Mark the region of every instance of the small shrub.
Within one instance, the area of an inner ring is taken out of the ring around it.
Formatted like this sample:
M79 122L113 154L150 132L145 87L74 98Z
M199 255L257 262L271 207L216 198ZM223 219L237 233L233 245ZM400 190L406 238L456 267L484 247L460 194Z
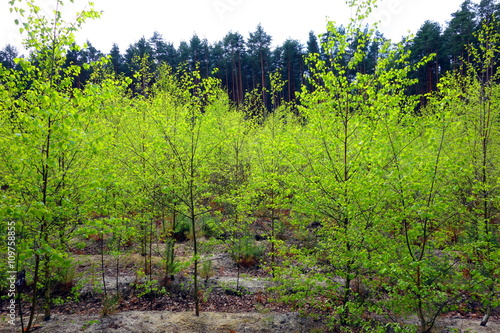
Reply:
M183 242L191 238L192 235L191 230L190 222L188 220L184 219L177 224L173 234L172 237L178 242Z
M199 276L204 279L205 279L205 283L207 283L209 278L213 276L214 276L215 273L213 269L212 261L211 260L207 260L202 263L202 264L199 271Z
M105 297L103 301L103 305L101 311L101 316L104 317L116 313L117 308L122 298L118 295L111 295L113 296Z
M254 239L248 236L245 236L238 240L233 246L231 251L233 260L241 266L244 267L250 267L255 266L259 262L262 257L264 253L264 248L260 245L256 243Z

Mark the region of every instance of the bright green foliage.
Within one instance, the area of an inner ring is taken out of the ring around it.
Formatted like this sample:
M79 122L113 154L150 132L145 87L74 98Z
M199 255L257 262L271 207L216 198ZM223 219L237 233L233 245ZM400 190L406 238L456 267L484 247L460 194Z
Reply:
M500 279L500 233L498 222L500 190L498 181L500 174L498 166L500 162L500 125L498 113L500 89L497 82L499 77L498 67L499 43L499 34L495 30L495 22L485 23L477 35L479 47L470 47L469 52L472 58L472 64L467 64L463 69L464 75L450 75L443 80L441 90L443 95L442 100L447 101L450 112L457 112L461 123L461 134L465 139L462 147L464 168L461 175L460 191L457 196L466 210L463 215L463 225L460 231L460 240L464 243L457 245L462 257L462 270L471 283L470 290L481 300L485 307L485 316L480 325L486 325L491 314L492 309L500 305L498 296Z
M298 125L296 120L287 108L282 108L269 115L253 140L254 162L250 182L253 201L254 214L265 224L260 232L268 238L271 244L269 253L271 261L269 264L273 277L275 273L277 246L284 238L285 226L290 209L290 200L292 192L287 179L290 175L291 167L287 158L289 153L293 148L290 144Z
M67 242L77 223L84 217L90 207L86 203L89 190L98 184L91 177L93 169L98 168L93 159L102 146L102 132L97 130L101 114L106 111L106 99L117 92L114 81L106 80L99 85L90 84L82 90L72 89L73 79L82 69L75 66L63 67L65 53L74 42L73 33L89 18L97 18L99 14L92 9L79 13L75 21L70 24L63 21L57 8L64 4L59 0L53 18L43 16L34 1L25 1L26 10L12 2L13 8L24 21L22 31L28 33L24 44L31 52L32 60L21 59L17 61L23 71L2 71L0 79L2 83L2 102L0 111L1 137L2 179L9 187L3 201L9 208L3 210L2 220L16 220L18 233L18 255L19 269L25 268L35 285L31 300L32 308L28 325L28 330L32 324L40 287L45 290L45 317L50 318L51 288L57 281L57 268L66 267L71 264L66 251Z
M401 45L394 47L387 43L381 48L374 74L352 74L351 70L366 58L366 45L373 38L373 31L361 31L357 21L353 21L344 31L340 31L331 23L323 47L332 57L326 61L313 54L308 59L312 73L310 83L314 88L312 94L304 90L301 96L301 111L307 123L295 137L295 143L288 156L294 168L296 210L304 217L297 220L298 225L306 234L315 228L316 240L311 247L289 246L284 254L287 258L281 271L286 300L297 302L301 306L312 306L331 313L333 321L340 329L366 325L361 318L369 311L384 311L368 289L378 287L374 277L380 269L383 274L393 261L399 268L397 274L407 276L409 271L404 266L408 259L415 257L415 250L405 254L404 238L390 239L388 235L410 212L406 206L402 210L397 201L407 202L409 196L421 197L409 208L425 215L416 207L425 205L424 197L430 201L426 204L440 210L444 204L435 206L434 170L435 152L439 152L440 140L435 140L433 131L428 138L412 124L414 100L401 92L414 81L407 78L410 67L407 54ZM421 146L411 146L411 151L416 153L430 143L438 146L428 152L433 158L405 155L406 172L418 171L422 173L408 178L400 173L400 154L413 143L405 142L416 136L423 141ZM399 314L417 310L410 300L414 286L408 285L398 291L409 294L396 308ZM422 216L416 216L411 238L416 240L422 232ZM385 186L392 181L392 176L404 183L400 186L413 187L402 193L397 186ZM370 12L365 2L356 7L361 19ZM428 167L420 166L419 160L431 162ZM352 49L351 39L356 37L356 47ZM397 215L392 215L390 207L397 209ZM419 66L428 60L424 59L415 66ZM386 149L392 146L394 154ZM395 188L397 193L394 197L391 193ZM398 143L395 139L405 140Z
M199 256L197 235L198 223L201 217L209 212L208 205L212 199L212 191L211 179L218 164L217 153L221 147L225 147L230 143L229 134L224 132L224 125L227 109L223 96L216 79L201 79L198 72L189 73L185 71L178 82L172 74L165 71L156 88L148 116L154 123L154 132L158 133L158 137L152 139L159 143L155 147L155 152L163 161L161 167L155 167L153 172L162 177L162 192L173 197L176 212L188 218L191 224L191 232L193 243L194 284L195 312L199 315L198 285L197 281Z
M252 220L249 215L253 213L253 194L250 177L253 172L251 168L254 157L251 140L255 137L254 123L244 119L245 113L234 110L227 110L224 117L220 118L217 125L219 133L224 134L224 145L219 145L214 152L216 156L216 162L213 166L210 182L211 186L210 192L212 196L211 214L221 220L213 226L226 240L231 249L231 253L237 264L237 290L239 286L240 263L244 260L245 251L241 251L242 239L250 233L249 226Z
M387 310L402 314L417 314L421 332L427 331L431 329L437 316L455 300L459 279L453 280L457 262L455 256L447 250L448 240L447 230L452 229L461 211L453 195L454 177L463 167L455 158L453 139L457 135L456 123L453 116L437 110L440 115L426 115L413 124L409 123L405 128L399 127L397 132L387 132L389 152L387 151L389 172L384 176L388 188L386 194L390 208L387 212L388 225L392 230L386 229L387 235L386 251L378 259L382 265L380 273L389 281L384 286L392 296L387 305Z
M322 46L332 54L328 63L332 66L331 70L326 67L326 63L314 54L308 59L312 72L311 84L315 87L312 93L304 91L301 97L301 110L306 120L306 125L296 138L295 147L291 150L297 152L290 157L296 171L297 191L295 198L298 210L310 218L301 226L304 230L308 222L320 223L319 239L313 248L291 247L288 253L293 259L285 264L284 276L285 288L291 288L292 294L287 299L302 302L334 313L342 327L353 323L351 314L357 311L356 298L351 289L351 282L365 272L363 265L368 259L367 239L372 238L373 214L377 209L376 197L368 191L375 191L370 165L372 158L370 148L377 130L378 111L363 102L376 99L375 90L367 84L366 77L360 75L355 78L348 77L347 72L363 59L361 48L370 36L363 36L356 51L346 64L344 56L348 49L348 38L355 29L353 25L349 25L347 34L339 33L330 22L328 38Z

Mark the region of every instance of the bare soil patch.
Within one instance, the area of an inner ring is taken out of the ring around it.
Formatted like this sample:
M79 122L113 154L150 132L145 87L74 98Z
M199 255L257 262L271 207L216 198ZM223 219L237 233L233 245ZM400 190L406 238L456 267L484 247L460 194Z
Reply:
M119 313L104 318L94 315L83 316L79 315L57 315L51 320L41 324L35 332L60 333L89 332L107 332L120 333L131 332L138 333L145 332L186 333L244 332L248 333L261 332L309 332L314 329L321 329L321 323L300 316L296 313L233 313L205 312L196 317L193 312L142 311L132 311ZM2 325L1 329L9 329ZM1 330L1 332L12 332L8 331Z
M37 319L37 326L34 332L66 333L81 332L164 332L187 333L210 332L240 333L269 332L327 332L325 325L320 321L301 316L288 306L272 300L273 296L267 289L275 285L268 272L257 266L244 268L240 267L238 280L238 268L228 252L221 248L202 259L212 261L213 274L207 279L201 279L200 284L202 294L201 313L200 317L196 317L193 312L194 302L192 295L192 267L188 266L176 275L175 279L166 289L166 293L146 293L141 295L141 287L147 279L137 274L145 258L138 254L131 253L121 256L117 279L116 257L96 254L97 248L89 248L84 254L73 253L77 263L75 268L76 274L73 283L59 291L59 295L63 298L69 295L69 291L73 287L79 291L79 296L52 308L53 315L51 320L43 322L41 314ZM438 321L434 331L439 333L458 332L500 332L500 321L497 315L491 318L487 327L479 327L480 316L473 313L462 315L458 313L445 315ZM103 288L101 259L104 258L104 278L107 290L111 295L115 294L118 286L119 295L114 304L108 308L110 315L103 316ZM18 317L14 328L6 322L5 301L0 311L0 332L20 332L21 325ZM176 249L177 258L189 263L189 244L180 244ZM157 253L152 260L156 271L161 273L161 258ZM28 314L28 305L25 301L23 312ZM158 274L153 277L159 282L162 276ZM163 251L159 243L158 252Z

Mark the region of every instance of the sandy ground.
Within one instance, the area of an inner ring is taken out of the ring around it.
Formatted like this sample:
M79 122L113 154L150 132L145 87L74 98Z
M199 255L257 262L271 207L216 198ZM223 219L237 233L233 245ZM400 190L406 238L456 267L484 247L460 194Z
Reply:
M87 316L75 315L54 315L52 320L45 322L41 322L34 332L47 333L72 333L76 332L123 333L127 332L136 333L157 333L161 332L168 333L249 333L281 332L286 333L324 332L325 330L320 323L308 318L301 317L296 313L231 313L205 312L196 317L193 312L139 311L132 311L119 313L103 318L96 315ZM453 318L444 319L435 327L434 332L443 333L500 333L500 322L492 321L485 327L479 326L479 319L464 319ZM21 332L21 327L19 322L13 327L5 322L0 322L0 332Z
M129 332L138 333L146 332L183 333L222 333L287 332L291 333L300 332L322 331L320 324L310 319L303 318L295 313L227 313L209 312L201 313L199 317L195 316L193 312L161 312L157 311L147 312L132 311L119 313L105 318L94 316L64 315L55 315L53 319L47 322L41 323L39 328L35 332L45 333L106 332L121 333ZM0 326L0 332L21 332L20 325L15 328L3 323Z
M87 314L96 312L75 312L81 314L68 314L67 307L60 312L54 314L51 320L46 322L41 321L41 316L37 321L37 328L32 332L55 333L94 332L104 333L108 332L119 333L126 332L139 333L143 332L160 333L216 333L220 332L233 333L281 332L285 333L306 332L327 332L321 322L302 317L297 313L283 309L279 312L272 308L260 307L253 303L246 304L246 308L240 311L227 311L235 308L228 307L225 309L215 302L214 306L205 310L215 312L203 312L197 318L192 311L123 311L103 318L98 314ZM205 259L213 261L214 276L209 279L208 283L202 282L203 286L212 288L214 294L220 294L224 301L224 290L236 288L235 264L227 253L218 253ZM500 318L492 317L486 327L479 326L480 318L468 318L452 317L450 318L441 318L433 331L439 333L500 333ZM247 295L265 294L267 288L276 285L259 270L250 270L243 273L239 283ZM131 270L120 275L118 282L122 291L131 289L131 284L136 280L136 276L132 275ZM21 332L21 326L18 320L14 326L7 323L5 313L0 318L0 332ZM80 269L84 272L83 277L89 278L89 265L99 261L100 257L93 255L84 257ZM93 293L95 288L101 284L97 270L94 277L85 283L81 292ZM116 287L116 280L111 269L106 277L106 285L111 290ZM106 256L107 266L112 264L114 258ZM134 256L129 256L126 260L133 262ZM140 257L134 260L140 263ZM179 258L185 253L180 252ZM185 278L188 283L190 278ZM236 306L237 310L242 307Z

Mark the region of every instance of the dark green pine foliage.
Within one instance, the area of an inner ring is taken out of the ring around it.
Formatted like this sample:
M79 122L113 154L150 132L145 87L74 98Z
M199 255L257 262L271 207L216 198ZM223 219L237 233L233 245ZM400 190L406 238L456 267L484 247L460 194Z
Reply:
M244 38L240 33L234 32L229 32L222 41L224 50L224 55L228 60L231 69L229 79L226 86L230 94L231 99L238 104L242 103L244 96L242 68L242 62L245 52L245 42Z
M124 72L125 70L124 63L124 59L120 52L119 46L115 43L114 43L109 53L110 61L110 65L112 68L113 72L117 75Z
M436 54L434 58L416 71L410 75L418 79L418 84L413 87L412 93L419 94L424 94L436 90L437 83L443 71L449 67L448 53L443 46L443 37L441 33L441 26L436 22L430 21L426 21L420 28L415 37L408 45L411 52L410 60L414 63L418 63L423 58L432 54ZM425 97L421 99L422 107L426 102Z
M194 34L191 39L189 43L189 52L188 61L189 69L193 71L194 70L196 70L197 64L200 60L202 51L201 49L202 47L202 43L199 37L195 34Z
M1 50L0 51L0 63L3 67L8 68L16 68L16 63L15 65L14 59L19 57L19 55L17 49L13 46L9 44L8 44Z
M104 55L101 51L96 48L88 41L86 43L86 47L82 50L83 60L82 58L82 63L88 64L95 63L101 60L104 56ZM82 77L83 81L83 83L86 83L90 78L92 74L93 70L91 67L86 68L84 67L81 72L80 76Z
M221 80L224 87L227 87L227 82L229 82L229 78L231 73L230 69L228 65L228 61L225 55L224 47L222 41L218 41L211 45L209 50L210 56L211 67L218 70L212 75Z
M322 48L321 51L321 59L324 60L335 72L335 68L329 63L331 59L336 59L345 68L349 68L347 75L347 78L351 81L355 79L357 73L365 74L369 74L374 72L378 51L384 40L385 40L381 34L374 34L374 38L368 27L360 29L352 36L346 40L349 44L347 48L341 52L341 45L338 44L338 40L343 39L339 37L346 36L346 28L343 26L339 26L334 28L330 31L320 36L322 45L325 45L330 41L334 44L332 48L326 51ZM361 61L355 61L356 66L351 68L347 64L352 61L357 49L363 51L364 57Z
M179 45L178 50L177 52L179 57L179 61L178 65L186 65L189 63L190 53L190 48L187 42L183 41L181 41Z
M155 72L156 68L154 61L153 49L144 36L137 42L129 46L125 53L125 75L132 79L131 87L134 94L146 95L152 83L152 78Z
M320 52L320 50L317 37L313 31L310 31L309 33L309 37L307 43L307 53L310 54L314 53L319 54Z
M318 38L314 32L310 30L307 44L306 55L315 54L320 54L321 51L318 42ZM304 69L304 75L308 78L312 76L311 71L309 67L306 62ZM307 90L311 92L315 89L314 88L309 79L305 79L305 85L307 86Z
M376 31L373 38L369 44L367 53L365 58L363 62L364 66L364 70L366 74L375 74L375 68L381 47L388 41L381 32Z
M148 39L142 38L129 46L123 54L115 43L109 53L110 62L107 66L116 74L121 74L133 80L131 87L135 93L142 93L155 82L158 67L166 62L176 72L180 67L192 70L199 69L202 78L213 76L221 80L232 101L238 104L243 102L247 93L255 90L252 99L260 95L260 102L267 108L272 108L278 105L270 99L270 74L275 72L279 73L285 84L276 97L280 100L293 101L300 85L304 83L304 78L311 75L304 61L304 55L316 53L330 68L329 59L334 58L339 49L339 44L326 51L319 44L336 36L345 35L345 27L339 26L332 30L317 37L313 31L309 32L308 39L304 46L296 40L290 39L275 48L271 46L272 37L264 31L263 27L259 24L246 40L240 33L230 32L220 41L211 44L205 39L200 39L195 33L189 41L182 41L177 48L171 43L165 41L160 33L156 32ZM465 0L457 11L451 14L451 18L443 30L437 23L427 21L422 25L415 38L408 46L412 52L412 59L415 64L423 56L436 53L435 59L411 75L420 82L408 90L409 94L426 93L435 90L439 78L449 69L459 69L465 61L470 61L467 45L471 44L477 47L476 33L484 23L491 22L500 12L500 0ZM349 69L348 78L353 81L357 74L373 74L375 64L381 45L387 40L377 31L367 40L360 40L361 36L366 36L367 28L363 28L347 40L349 46L340 60L344 67L351 59L357 46L362 42L365 59L356 63L356 67ZM99 58L103 55L89 43L85 49L69 49L67 56L67 64L83 65ZM14 47L7 45L0 53L0 62L5 67L11 68L15 66L13 59L18 56ZM89 78L91 69L83 69L75 79L74 86L82 87ZM314 90L309 82L305 82L309 91ZM500 24L495 24L500 31Z
M487 25L491 25L496 32L500 34L500 0L481 0L476 6L476 13L477 21L476 34L479 33L482 28ZM496 73L499 66L499 62L493 62L491 70L490 68L491 73ZM477 65L482 66L485 64L478 64Z
M176 68L179 64L179 55L174 45L169 42L165 42L162 35L158 32L154 32L153 36L149 40L150 45L153 50L153 58L156 66L166 63L171 67Z
M202 40L201 49L200 70L203 78L207 78L210 77L214 69L211 62L210 55L210 46L208 40L205 38Z
M86 43L86 48L83 49L83 54L86 59L86 63L90 63L98 61L104 56L101 51L100 51L93 46L88 40Z
M496 33L500 33L500 0L481 0L476 7L477 24L476 31L479 32L483 27L487 25L491 25L496 32ZM499 66L498 62L496 62L491 69L492 73L497 71L497 69ZM482 65L481 63L477 65Z
M367 26L362 30L358 30L354 37L351 41L348 51L346 55L346 62L352 59L356 51L363 51L364 56L363 60L359 61L355 67L350 70L349 76L351 80L356 77L357 73L364 74L373 73L375 66L377 58L379 45L378 41L374 40L369 36L369 40L366 40L370 34L369 27Z
M286 85L284 90L285 96L285 101L294 101L296 97L295 95L296 91L299 91L303 82L304 61L303 56L304 56L302 44L297 40L287 39L282 46L282 76L285 81L286 79Z
M134 73L138 71L139 67L138 59L143 59L148 58L150 62L154 59L153 54L153 49L146 39L143 37L140 39L135 44L131 44L125 52L125 57L126 72L127 76L132 77Z
M268 82L267 78L270 54L271 52L270 48L272 37L266 33L260 23L254 32L250 34L246 44L247 47L251 74L251 86L254 88L260 85L262 92L262 102L265 108L268 104L267 92L268 86Z
M494 18L498 19L498 16L500 12L500 2L497 0L481 0L477 6L477 15L480 22L478 23L491 23Z
M81 67L85 64L89 64L97 61L101 59L104 55L98 50L88 41L87 41L84 48L77 48L74 43L66 55L66 62L65 66L69 66L74 65ZM74 78L73 87L82 88L89 79L92 73L92 69L88 68L82 67L79 73Z
M188 60L188 66L190 70L199 70L203 78L209 77L211 72L209 47L208 42L206 39L201 40L195 33L191 39L189 43Z
M467 50L467 45L477 43L477 38L473 35L476 28L476 13L473 8L474 4L470 0L466 0L461 5L460 9L451 15L452 18L444 31L443 36L445 48L447 50L450 61L450 68L455 69L460 67L464 61L469 61L470 56Z
M283 73L285 66L283 54L284 53L283 49L283 44L276 47L271 51L270 62L269 72L272 73L278 72L281 76L281 79L285 80L284 76L285 74ZM284 88L279 91L275 91L271 101L271 107L274 109L280 105L280 101L285 100L284 90L286 90L285 86ZM285 82L285 85L289 83Z

